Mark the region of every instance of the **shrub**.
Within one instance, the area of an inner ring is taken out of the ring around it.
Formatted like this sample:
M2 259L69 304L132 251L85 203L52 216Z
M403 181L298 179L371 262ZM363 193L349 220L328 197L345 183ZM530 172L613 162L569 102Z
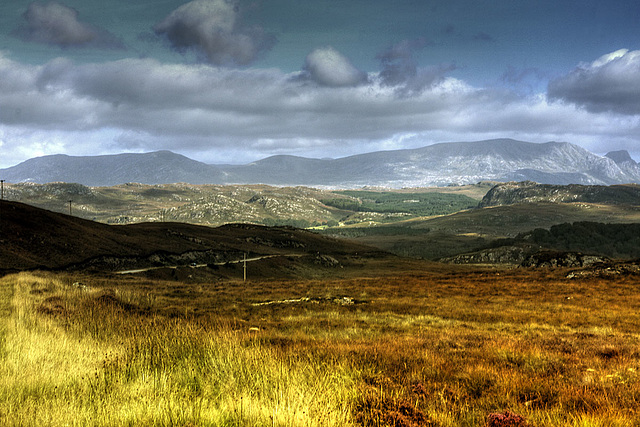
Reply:
M487 427L525 427L530 426L522 416L513 413L508 410L502 413L492 413L488 415L487 420Z

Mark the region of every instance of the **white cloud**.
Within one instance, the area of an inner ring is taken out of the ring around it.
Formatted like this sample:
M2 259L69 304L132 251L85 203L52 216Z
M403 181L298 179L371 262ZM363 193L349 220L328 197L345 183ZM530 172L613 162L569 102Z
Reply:
M4 143L0 166L10 166L31 153L103 154L124 151L145 151L169 149L222 163L242 158L251 160L277 153L285 153L321 157L334 157L393 147L415 147L448 140L476 140L494 137L508 137L537 142L561 140L583 144L586 148L600 152L636 145L640 136L640 117L609 112L595 113L564 103L549 103L543 95L524 97L511 92L476 88L459 79L444 77L415 95L397 97L397 88L381 82L379 76L371 74L365 83L355 86L329 87L314 85L274 69L237 70L198 65L163 64L151 59L129 59L98 64L77 64L61 59L37 66L15 62L0 53L0 136Z
M367 77L366 74L354 67L350 61L343 55L332 47L317 48L307 56L305 60L304 70L310 79L323 86L334 87L356 86L365 82Z
M622 49L605 55L588 64L582 64L566 75L551 81L548 87L548 95L550 99L568 102L585 108L590 111L597 112L611 111L619 113L633 115L640 114L640 51L630 51L626 49Z

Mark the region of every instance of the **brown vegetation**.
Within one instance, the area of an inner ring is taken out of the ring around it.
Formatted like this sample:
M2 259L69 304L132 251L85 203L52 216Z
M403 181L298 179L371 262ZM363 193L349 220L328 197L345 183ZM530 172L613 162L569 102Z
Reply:
M212 263L242 259L244 253L254 256L261 255L308 255L329 254L340 257L357 254L379 256L379 251L355 243L324 237L307 231L286 227L268 227L245 224L230 224L216 228L178 223L145 223L122 226L111 226L44 210L16 202L0 201L0 272L39 268L46 269L90 268L94 270L111 271L162 265L189 265L193 262Z
M0 413L0 421L16 425L18 421L43 420L46 411L71 399L85 422L93 409L84 405L75 394L87 389L114 412L105 423L144 422L155 424L272 425L452 426L635 426L640 418L640 300L635 276L566 280L566 270L449 270L440 266L441 270L371 271L368 277L314 280L273 280L187 283L131 277L104 277L85 275L22 275L19 283L8 276L1 287L12 287L22 303L35 309L28 331L38 331L37 323L52 322L62 328L58 333L80 338L85 353L108 347L109 351L95 359L94 375L73 380L51 379L60 392L42 386L24 412L17 403L29 398L18 377L7 375L0 391L6 411ZM9 344L4 359L15 357ZM5 341L15 342L11 328ZM164 408L159 413L141 408Z

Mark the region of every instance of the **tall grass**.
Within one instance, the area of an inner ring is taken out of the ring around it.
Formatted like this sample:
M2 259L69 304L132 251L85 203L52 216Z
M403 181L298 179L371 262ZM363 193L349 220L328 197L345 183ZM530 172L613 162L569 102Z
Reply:
M86 278L90 287L74 286L66 275L23 273L0 280L0 425L203 425L226 426L486 426L491 414L513 413L527 420L529 426L640 426L640 297L634 277L574 282L550 273L480 271L457 275L413 273L395 277L327 281L271 282L184 285L180 283ZM343 296L355 297L356 304L342 306ZM299 302L255 304L276 299Z
M354 378L341 362L317 364L296 355L281 356L273 349L263 346L247 332L235 331L223 324L193 322L183 319L169 319L146 314L133 304L125 303L115 295L101 291L80 291L66 286L57 279L22 274L2 279L3 299L5 304L13 289L12 312L3 311L4 337L5 342L0 371L0 425L262 425L285 426L348 425L350 418L349 402Z

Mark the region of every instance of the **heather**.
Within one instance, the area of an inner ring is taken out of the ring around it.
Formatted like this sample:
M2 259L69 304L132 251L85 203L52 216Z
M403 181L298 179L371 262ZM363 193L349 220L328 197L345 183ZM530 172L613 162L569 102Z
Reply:
M564 270L445 270L412 271L341 279L190 283L129 277L109 277L31 272L4 277L0 283L0 424L5 425L189 425L240 426L638 426L640 391L639 373L640 300L634 275L570 280Z

